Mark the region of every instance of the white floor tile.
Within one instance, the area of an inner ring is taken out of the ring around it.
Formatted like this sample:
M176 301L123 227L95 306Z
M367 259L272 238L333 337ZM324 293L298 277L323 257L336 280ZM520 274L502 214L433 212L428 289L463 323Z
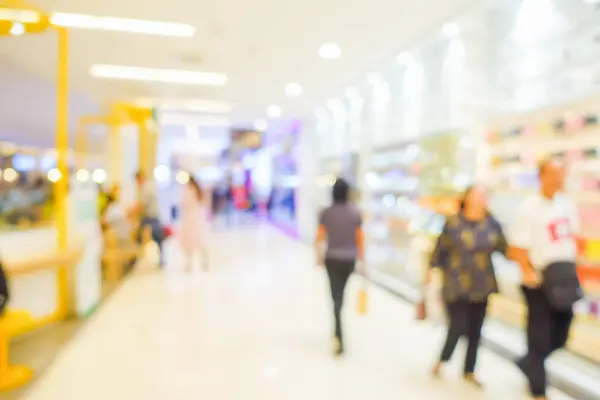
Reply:
M104 400L108 399L175 400L237 400L241 399L282 400L362 400L373 397L379 400L524 399L525 385L515 367L483 349L478 370L485 390L475 390L460 381L461 348L441 381L430 379L428 372L438 352L442 332L426 323L415 323L413 309L386 292L370 287L370 314L362 318L354 312L354 298L359 282L353 279L348 290L346 307L347 357L336 361L330 355L330 307L324 272L314 266L310 249L281 235L270 227L246 227L216 233L210 239L211 271L186 273L174 242L168 246L170 265L164 273L141 272L131 277L106 303L27 396L26 400Z

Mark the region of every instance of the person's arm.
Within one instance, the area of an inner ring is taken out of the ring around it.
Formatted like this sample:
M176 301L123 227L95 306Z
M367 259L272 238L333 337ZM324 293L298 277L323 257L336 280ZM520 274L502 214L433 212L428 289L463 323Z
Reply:
M502 227L500 223L494 220L495 221L498 238L498 240L496 244L495 251L496 251L506 256L508 252L508 242L506 238L506 236Z
M531 262L529 254L532 244L533 235L532 231L531 216L529 208L526 204L522 204L516 214L514 222L511 228L509 237L507 253L508 258L518 264L522 272L522 278L524 286L535 287L539 286L541 278Z
M314 247L317 263L320 267L324 265L325 257L324 251L326 238L327 237L327 233L326 229L324 225L320 224L317 230L315 238L315 242Z
M444 225L442 231L438 237L433 251L430 258L429 267L426 274L425 281L426 285L430 282L431 278L431 270L434 268L438 268L443 269L447 267L450 255L450 246L451 240L449 232L448 220Z

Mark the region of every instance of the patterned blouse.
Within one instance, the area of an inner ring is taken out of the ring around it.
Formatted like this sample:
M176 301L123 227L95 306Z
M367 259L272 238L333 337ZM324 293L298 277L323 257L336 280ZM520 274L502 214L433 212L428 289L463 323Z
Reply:
M461 299L465 299L475 302L486 302L489 295L498 291L498 286L495 273L491 259L491 255L495 252L506 253L507 243L501 226L491 215L480 221L467 220L461 213L457 215L449 217L443 229L431 258L431 267L442 269L444 274L443 294L446 301L451 302Z

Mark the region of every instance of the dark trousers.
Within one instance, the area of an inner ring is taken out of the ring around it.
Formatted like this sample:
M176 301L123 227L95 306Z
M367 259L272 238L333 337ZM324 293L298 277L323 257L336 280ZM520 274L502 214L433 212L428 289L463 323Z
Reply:
M339 341L343 343L341 315L343 304L345 288L349 278L353 272L355 267L355 260L347 261L328 259L325 262L327 273L329 280L333 305L335 325L335 336Z
M542 289L536 289L521 287L528 307L527 330L528 353L517 363L528 379L531 393L534 397L546 397L547 379L545 365L545 361L554 351L564 347L567 342L570 328L574 315L572 310L564 311L557 311L551 307Z
M447 335L440 359L443 363L449 361L455 349L460 338L463 336L468 340L468 344L464 368L464 373L469 374L474 372L481 335L482 328L485 318L487 310L487 301L483 302L473 302L465 299L462 299L446 304L449 320L449 326Z

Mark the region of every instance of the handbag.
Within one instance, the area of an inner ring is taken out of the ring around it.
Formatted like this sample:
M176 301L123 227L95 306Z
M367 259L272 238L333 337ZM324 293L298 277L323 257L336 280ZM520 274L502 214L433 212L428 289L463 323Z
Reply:
M543 271L543 276L542 289L551 307L558 311L569 311L577 301L581 300L584 296L577 272L576 264L573 262L556 262L548 265Z
M357 301L356 305L357 309L357 313L360 315L366 315L368 312L368 293L366 287L366 279L362 286L359 290L357 294Z

